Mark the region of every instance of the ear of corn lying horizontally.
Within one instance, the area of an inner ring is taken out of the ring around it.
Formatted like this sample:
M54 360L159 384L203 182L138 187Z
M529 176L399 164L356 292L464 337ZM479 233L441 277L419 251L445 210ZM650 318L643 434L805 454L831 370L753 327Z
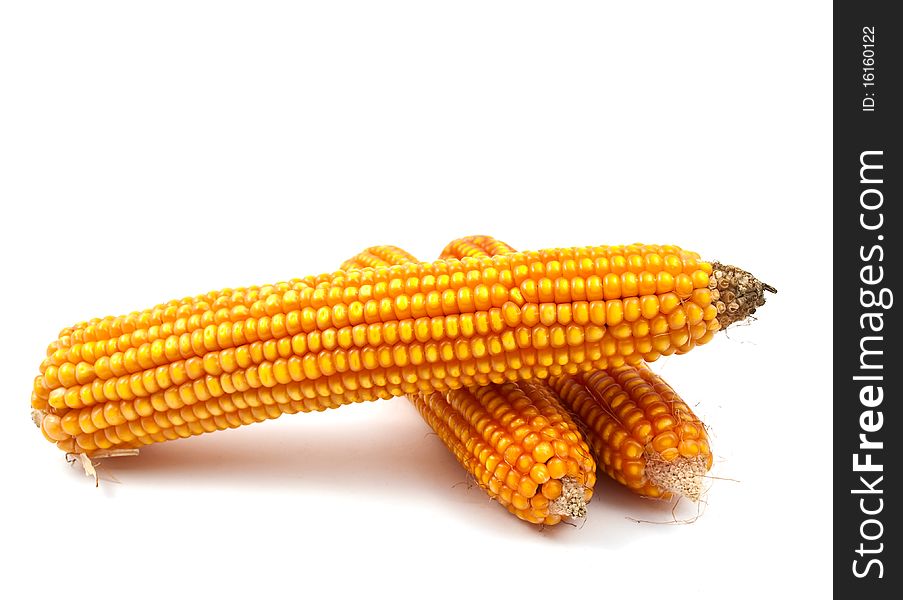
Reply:
M472 390L459 389L446 392L414 393L408 396L423 418L482 489L519 518L534 523L555 524L565 517L583 517L595 483L595 465L588 447L569 414L549 390L521 382L485 385ZM396 265L415 260L406 252L393 246L379 246L368 249L342 264L344 270Z
M712 266L676 246L635 245L569 248L337 272L268 286L224 290L162 304L147 310L85 322L63 330L49 348L34 384L31 406L45 436L67 452L86 453L139 446L273 418L285 413L324 409L351 402L568 374L654 359L663 354L681 353L708 341L721 324L712 297Z
M573 375L552 376L547 382L534 382L529 385L551 390L573 414L575 419L582 427L602 469L611 477L638 494L652 498L669 497L673 494L698 500L703 487L703 476L711 468L713 459L704 425L668 384L646 366L642 363L587 371ZM512 248L503 242L487 236L473 236L452 241L443 252L442 257L477 257L515 252Z

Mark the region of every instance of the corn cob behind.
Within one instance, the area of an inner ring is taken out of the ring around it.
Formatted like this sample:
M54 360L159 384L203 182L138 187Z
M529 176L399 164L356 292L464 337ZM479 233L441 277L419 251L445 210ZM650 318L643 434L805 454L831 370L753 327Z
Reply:
M653 498L668 498L674 495L686 497L696 502L703 491L704 476L711 467L713 458L704 425L668 384L644 365L625 366L604 370L597 370L584 374L549 379L548 385L585 426L587 436L601 466L608 475L638 494Z

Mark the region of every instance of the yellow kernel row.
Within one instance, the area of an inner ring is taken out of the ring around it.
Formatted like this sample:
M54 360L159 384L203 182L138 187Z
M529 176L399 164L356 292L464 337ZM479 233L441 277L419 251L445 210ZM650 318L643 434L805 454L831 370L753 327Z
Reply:
M648 322L642 319L633 323L617 321L606 328L595 324L590 310L589 325L579 325L574 320L568 325L509 326L500 314L480 313L417 321L393 322L303 334L248 344L183 360L179 359L145 370L136 362L98 363L95 369L83 364L70 369L48 366L36 390L38 396L56 409L89 406L100 401L146 396L159 389L211 376L226 379L233 374L253 373L252 379L260 378L262 387L349 372L356 373L376 369L499 356L511 368L520 362L524 352L580 347L602 342L603 355L665 353L699 341L718 324L715 320L689 322L687 312L712 312L712 304L703 309L690 302ZM530 310L522 312L522 322L533 323L539 320L538 313ZM81 367L91 371L90 375L76 376Z
M603 286L600 278L611 273L648 273L654 276L661 272L653 265L646 270L631 257L657 249L670 253L668 263L681 264L681 269L665 272L673 275L686 274L703 277L695 272L710 270L710 264L698 262L698 256L673 247L635 245L626 247L593 247L530 252L512 256L510 260L468 259L458 262L417 263L412 262L383 269L375 269L352 274L340 272L268 286L238 290L229 289L179 301L175 301L125 316L91 320L63 330L59 337L73 343L108 339L183 319L194 320L194 327L216 323L216 314L222 319L235 320L221 312L223 308L246 307L251 315L257 317L290 311L293 304L317 308L348 300L360 291L360 299L375 298L392 297L403 289L408 294L414 293L419 282L423 284L421 291L443 291L499 281L507 287L518 286L527 281L546 279L553 281L552 285L574 287L568 280L573 277L594 277L591 287L598 294ZM618 268L621 263L629 264L629 268Z
M365 390L351 400L343 395L309 397L304 394L299 386L288 385L234 393L224 397L173 408L158 398L142 403L124 404L111 410L112 404L79 413L69 412L61 417L47 413L41 414L41 429L47 439L54 442L65 452L88 452L136 447L156 442L184 437L274 418L280 415L323 410L340 406L350 402L376 399Z
M105 383L114 378L123 378L143 371L142 379L146 379L150 370L166 366L170 371L169 378L176 380L218 373L220 360L224 363L240 362L244 356L262 356L266 352L273 355L304 357L310 366L314 364L314 354L326 350L373 347L381 343L405 345L428 339L467 338L471 336L515 328L519 336L530 335L541 350L544 339L551 338L551 346L581 343L587 335L592 340L601 336L592 328L607 325L615 339L661 334L688 326L691 339L698 341L707 330L715 328L717 311L712 304L701 306L692 301L680 304L665 297L658 304L661 312L650 323L628 304L626 313L620 301L561 304L528 304L521 308L509 302L503 308L458 315L384 322L336 329L331 327L298 334L299 326L280 327L271 334L282 336L275 339L268 334L260 335L256 327L246 329L241 341L230 335L228 346L251 338L257 341L220 350L217 341L178 344L172 337L170 343L156 342L98 359L94 365L84 362L45 365L42 383L36 384L35 391L40 399L49 399L54 390L65 388L71 397L75 388L100 381ZM535 327L532 332L519 328L520 324ZM703 302L711 299L701 292L698 299ZM113 385L119 388L126 388L126 382L120 381ZM386 353L388 349L384 347L372 351ZM560 323L557 327L545 328L550 323ZM407 354L401 350L393 350L395 354Z

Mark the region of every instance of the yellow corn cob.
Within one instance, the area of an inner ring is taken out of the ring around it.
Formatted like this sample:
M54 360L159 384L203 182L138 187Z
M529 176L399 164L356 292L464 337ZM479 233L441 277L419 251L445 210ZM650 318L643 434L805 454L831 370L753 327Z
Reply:
M635 366L625 365L604 370L596 370L572 376L553 377L548 380L548 385L584 426L584 430L601 466L608 475L638 494L654 498L669 498L673 493L697 501L703 489L703 476L711 468L713 459L704 425L668 384L644 365Z
M656 498L669 498L673 493L698 501L702 488L704 474L711 468L713 459L704 425L668 384L642 363L636 366L628 365L550 378L546 384L536 383L538 387L548 385L581 425L601 466L609 476L641 495ZM474 236L453 241L443 252L443 258L477 257L515 252L513 248L503 242L487 236Z
M583 517L595 483L595 463L577 427L547 390L533 388L524 382L479 386L472 391L465 389L409 395L410 399L426 421L486 493L520 518L533 523L556 524L564 517Z
M72 453L133 447L278 416L284 412L319 410L357 401L566 374L647 360L704 344L722 324L711 292L737 273L712 278L712 265L674 246L636 245L561 249L337 272L268 286L213 292L122 316L97 319L64 329L50 347L34 386L32 404L44 435Z
M447 392L413 393L408 396L421 415L466 470L486 493L518 517L531 523L556 524L564 517L583 517L595 483L595 465L588 447L568 413L548 389L523 382L491 384L473 390L461 389ZM392 266L415 260L410 254L393 246L380 246L368 249L342 264L343 269Z

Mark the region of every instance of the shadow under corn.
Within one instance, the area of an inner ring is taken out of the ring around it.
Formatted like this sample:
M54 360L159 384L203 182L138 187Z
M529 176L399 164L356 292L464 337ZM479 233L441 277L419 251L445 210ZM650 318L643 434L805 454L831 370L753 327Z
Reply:
M586 519L549 527L539 527L520 521L487 496L471 479L434 432L430 430L407 400L401 399L353 405L321 413L286 415L276 420L207 435L142 447L140 455L100 461L101 487L107 495L115 496L117 486L140 482L157 488L194 486L225 490L262 488L310 495L327 489L331 493L347 493L350 497L378 495L404 502L428 502L431 510L452 514L470 526L540 543L619 548L645 538L671 535L675 527L635 523L632 519L666 522L685 514L672 515L672 503L641 499L603 475L599 480Z

